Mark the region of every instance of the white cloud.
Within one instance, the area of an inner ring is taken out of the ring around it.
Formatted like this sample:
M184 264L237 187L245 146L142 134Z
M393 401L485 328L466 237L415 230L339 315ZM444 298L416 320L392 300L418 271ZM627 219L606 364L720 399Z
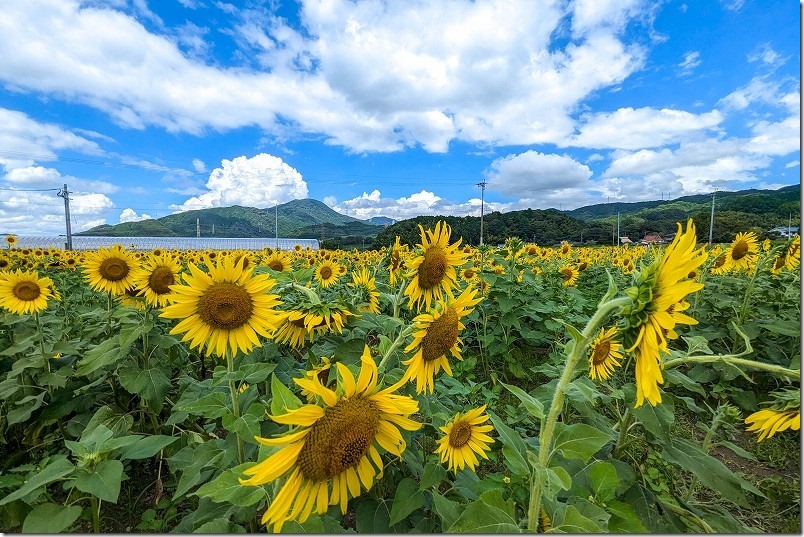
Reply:
M747 58L749 62L760 62L771 67L777 67L783 64L788 60L784 58L771 47L769 43L764 43L757 46L752 52L748 54Z
M717 110L701 114L697 114L675 109L656 109L647 107L636 109L628 107L609 113L584 114L580 120L579 133L565 140L561 145L594 148L638 149L662 146L675 143L699 136L703 132L715 130L725 117Z
M119 222L122 223L133 222L137 222L148 219L153 219L150 215L144 213L139 216L134 210L130 208L125 208L121 213L119 217Z
M789 154L800 149L800 116L791 116L781 121L777 122L759 121L751 127L754 135L745 146L745 150L755 153L780 156Z
M481 198L472 198L463 203L447 200L429 191L423 190L407 197L393 198L383 198L379 190L374 190L370 194L365 192L360 196L342 202L332 207L339 212L360 219L367 219L378 216L384 216L399 220L411 218L422 215L429 215L480 216ZM485 202L485 214L494 211L509 211L520 207L512 203Z
M189 199L182 204L171 208L177 211L237 205L262 208L269 207L295 199L302 199L308 196L307 185L298 171L284 162L281 158L261 153L251 158L241 156L231 160L223 160L220 167L212 171L206 185L207 191Z
M206 164L201 160L196 158L192 160L192 165L195 170L200 173L206 172L207 170Z
M1 179L17 188L62 188L65 183L71 191L97 192L104 194L111 194L120 190L117 186L107 182L101 181L86 180L70 176L62 176L56 169L39 166L26 166L12 169Z
M800 166L800 161L798 160L793 160L795 161L788 162L785 166L785 168L791 168L795 167Z
M100 109L124 127L140 129L153 125L193 134L256 125L273 135L323 134L328 143L342 145L353 151L392 151L419 144L428 151L444 152L452 140L506 145L555 142L573 131L569 113L593 92L618 85L644 64L645 50L621 37L625 26L656 8L641 2L585 2L564 6L548 0L514 0L504 3L455 0L425 4L335 1L303 4L299 15L304 31L293 30L278 16L237 27L245 45L262 54L262 70L223 68L201 62L183 53L181 46L199 50L202 31L185 32L182 46L171 36L154 34L129 14L106 7L79 4L78 0L33 0L6 5L0 24L0 79L22 90L52 95ZM577 37L557 47L553 35L572 7ZM142 2L133 5L139 16L151 16Z
M697 67L701 64L700 56L700 52L696 51L690 51L685 53L682 61L677 65L680 69L679 74L681 76L689 76L693 71Z
M65 235L66 229L63 199L50 192L1 191L0 196L0 229L4 233L13 233L19 235ZM70 197L71 221L72 232L82 231L106 222L105 214L114 207L114 203L106 195L97 193L73 192Z
M511 154L503 158L496 159L484 172L488 182L487 188L513 198L537 198L547 191L569 188L584 183L593 175L589 167L566 156L551 154L545 154L530 150L516 155Z
M56 150L72 150L87 154L99 155L103 153L97 143L54 124L37 122L25 113L4 108L0 108L0 164L8 169L33 165L35 161L57 160Z

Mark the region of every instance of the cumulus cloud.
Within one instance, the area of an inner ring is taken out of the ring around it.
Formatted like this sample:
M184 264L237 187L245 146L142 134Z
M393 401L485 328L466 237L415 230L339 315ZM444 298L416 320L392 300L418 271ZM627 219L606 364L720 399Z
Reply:
M360 196L339 203L332 208L339 212L360 219L367 219L378 216L383 216L399 220L425 215L480 216L481 200L477 197L464 202L449 201L427 190L414 193L407 197L393 198L383 198L379 190L375 190L370 193L365 192ZM485 202L485 213L495 211L509 211L520 207L512 203Z
M263 52L260 69L228 69L202 62L182 49L200 51L202 28L184 32L182 40L150 31L134 17L149 17L139 2L131 14L104 5L58 0L34 0L6 5L0 24L0 79L23 90L52 94L102 110L123 127L142 129L152 124L176 132L200 133L256 125L271 135L314 133L351 151L393 151L417 145L431 152L445 152L452 139L501 145L555 142L572 132L573 123L569 113L593 92L616 86L645 64L645 48L625 38L624 28L654 10L649 3L635 1L577 2L566 5L545 1L519 0L503 3L458 0L425 4L335 1L326 3L305 2L300 11L301 30L289 27L278 15L254 19L248 11L236 30L250 51ZM576 36L570 42L556 41L554 33L568 15L571 9Z
M513 154L494 160L484 173L488 181L488 188L510 197L519 198L537 198L547 191L568 188L582 184L591 177L592 173L588 166L582 164L567 156L551 154L545 154L530 150L517 155Z
M308 196L307 185L298 171L284 162L281 158L264 153L251 157L241 156L231 160L223 160L220 167L212 171L206 184L207 191L191 198L180 205L171 207L178 212L188 210L239 205L254 207L269 207L295 199L302 199Z
M55 195L55 192L40 192L10 191L6 190L0 193L0 232L22 235L64 235L66 230L63 200ZM105 214L114 208L114 203L106 195L98 193L72 192L71 197L71 231L82 231L106 222Z
M148 219L153 219L150 215L144 213L139 215L134 210L130 208L125 208L121 213L119 217L119 222L122 223L133 222L137 222Z
M13 168L1 178L6 182L18 188L62 188L66 182L71 191L97 192L104 194L111 194L120 190L117 186L107 182L81 179L71 176L62 176L58 170L39 166L28 166L24 167Z
M673 109L658 109L646 107L636 109L627 107L608 113L584 114L580 120L579 133L565 140L561 145L602 149L606 148L617 149L638 149L656 147L676 143L715 129L725 119L719 110L699 114Z

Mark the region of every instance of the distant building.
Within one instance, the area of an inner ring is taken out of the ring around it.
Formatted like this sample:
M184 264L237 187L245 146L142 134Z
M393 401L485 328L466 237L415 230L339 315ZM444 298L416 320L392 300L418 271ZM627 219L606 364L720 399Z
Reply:
M642 244L663 244L665 241L660 235L656 234L648 234L639 242Z
M789 238L790 237L795 236L799 234L799 226L790 226L789 228L786 226L780 226L769 230L768 232L772 234L777 234L783 237Z
M625 236L621 237L619 237L620 244L633 244L633 240L632 242L629 237Z

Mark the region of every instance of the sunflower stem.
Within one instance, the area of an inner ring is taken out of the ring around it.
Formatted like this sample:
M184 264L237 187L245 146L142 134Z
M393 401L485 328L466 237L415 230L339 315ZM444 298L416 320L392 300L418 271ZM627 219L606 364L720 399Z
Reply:
M48 373L51 373L50 362L46 355L44 347L44 335L40 317L39 313L38 311L34 313L37 328L39 343L40 350L42 358L44 361L44 365ZM48 393L50 390L48 387Z
M625 413L622 416L619 422L620 427L618 439L614 449L612 453L613 457L618 458L626 445L626 439L630 424L632 420L631 409L629 405L626 405Z
M402 330L385 353L384 354L378 366L378 372L383 373L388 361L393 353L414 330L415 326L412 324Z
M407 286L407 280L403 280L395 297L393 304L393 318L399 318L400 309L401 303L403 299L403 295L404 291Z
M563 409L566 387L575 377L577 366L584 354L595 333L611 313L633 303L632 299L628 297L620 297L601 304L582 332L580 339L575 340L570 353L566 360L564 369L555 390L549 411L540 433L539 469L546 469L552 454L552 440L558 417ZM531 494L528 512L528 532L536 532L538 527L538 515L541 501L542 485L541 479L531 474Z
M746 315L750 297L754 289L757 277L761 269L767 261L771 257L771 253L775 254L776 249L772 249L760 258L757 262L754 271L747 287L742 305L738 317L738 324L742 325ZM733 350L735 350L737 342L735 340Z
M238 391L235 384L235 380L231 377L234 372L234 357L229 348L227 347L225 354L227 363L227 371L230 377L228 382L232 401L232 409L235 419L240 417L238 397ZM243 440L239 434L233 433L236 435L238 452L238 458L239 464L243 464L245 461Z
M93 529L94 533L100 533L100 500L96 496L92 495L91 498L91 505L92 517Z

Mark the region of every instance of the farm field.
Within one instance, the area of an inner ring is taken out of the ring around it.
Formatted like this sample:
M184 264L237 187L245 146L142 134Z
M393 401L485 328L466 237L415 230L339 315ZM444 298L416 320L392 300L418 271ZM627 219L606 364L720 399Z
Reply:
M351 533L429 532L800 533L800 239L758 242L749 232L709 249L691 221L680 223L673 243L658 246L544 247L509 238L502 247L468 247L453 241L447 224L422 229L418 246L395 244L379 250L132 250L122 246L86 251L18 247L12 235L0 252L0 532L280 532Z

